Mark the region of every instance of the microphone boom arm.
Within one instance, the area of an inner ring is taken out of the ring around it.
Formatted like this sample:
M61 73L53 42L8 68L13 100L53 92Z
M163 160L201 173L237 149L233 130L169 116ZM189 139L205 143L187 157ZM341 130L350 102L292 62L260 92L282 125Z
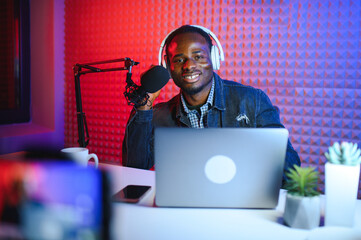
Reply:
M127 77L127 82L131 81L131 73L132 67L139 64L139 62L136 62L129 58L121 58L119 59L107 60L81 64L76 63L73 67L75 84L76 102L77 117L78 131L78 142L80 147L86 147L89 143L89 134L85 114L82 107L81 93L80 80L80 76L89 73L95 73L102 72L119 71L128 70ZM116 63L119 62L124 62L124 67L117 67L102 69L102 68L91 66L93 65L97 65L111 63ZM86 68L88 70L82 70ZM86 131L86 136L84 135Z

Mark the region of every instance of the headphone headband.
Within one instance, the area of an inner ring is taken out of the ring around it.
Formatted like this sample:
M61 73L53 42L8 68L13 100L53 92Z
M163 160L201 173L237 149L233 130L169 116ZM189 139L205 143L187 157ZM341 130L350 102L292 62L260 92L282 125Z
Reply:
M212 63L214 70L218 70L220 66L220 61L224 61L224 54L223 49L217 37L208 29L204 27L196 25L189 25L191 26L200 29L206 33L215 41L217 45L212 45L211 54ZM163 52L165 47L165 44L168 38L172 33L178 29L178 28L169 33L163 40L160 46L158 58L159 65L163 65L166 69L166 65L164 62L163 56Z

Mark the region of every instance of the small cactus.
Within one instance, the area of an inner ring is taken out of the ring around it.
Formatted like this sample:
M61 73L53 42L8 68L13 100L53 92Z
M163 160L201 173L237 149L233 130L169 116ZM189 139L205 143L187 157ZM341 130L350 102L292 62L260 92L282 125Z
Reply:
M328 148L328 152L325 153L325 156L329 162L335 164L348 165L353 166L361 163L361 150L357 148L357 144L355 142L355 144L347 142L343 142L340 144L336 141L332 146Z

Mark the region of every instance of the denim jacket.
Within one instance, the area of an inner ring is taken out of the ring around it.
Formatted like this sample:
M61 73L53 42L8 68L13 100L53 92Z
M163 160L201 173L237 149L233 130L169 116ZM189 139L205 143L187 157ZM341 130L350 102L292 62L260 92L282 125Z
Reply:
M234 128L235 127L260 128L285 128L280 122L279 113L273 106L267 95L261 90L235 82L222 79L214 72L215 89L214 98L214 104L208 112L207 119L207 123L208 127ZM153 140L154 127L191 127L190 122L181 105L180 93L167 102L156 104L152 110L140 111L133 110L130 115L126 128L123 144L123 165L125 166L146 169L152 168L154 164ZM286 170L295 164L300 165L300 160L298 155L288 140L285 165L284 169Z

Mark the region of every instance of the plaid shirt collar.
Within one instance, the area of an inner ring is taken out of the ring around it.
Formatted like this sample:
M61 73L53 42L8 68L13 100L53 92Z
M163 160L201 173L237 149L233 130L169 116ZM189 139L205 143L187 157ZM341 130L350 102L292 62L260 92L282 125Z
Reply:
M212 81L212 86L209 94L206 103L200 107L201 114L199 115L198 111L194 109L192 110L189 109L182 94L181 95L181 100L183 107L184 111L186 112L191 124L192 128L204 128L204 118L206 121L206 116L208 111L211 106L213 106L214 93L215 83L213 78Z

